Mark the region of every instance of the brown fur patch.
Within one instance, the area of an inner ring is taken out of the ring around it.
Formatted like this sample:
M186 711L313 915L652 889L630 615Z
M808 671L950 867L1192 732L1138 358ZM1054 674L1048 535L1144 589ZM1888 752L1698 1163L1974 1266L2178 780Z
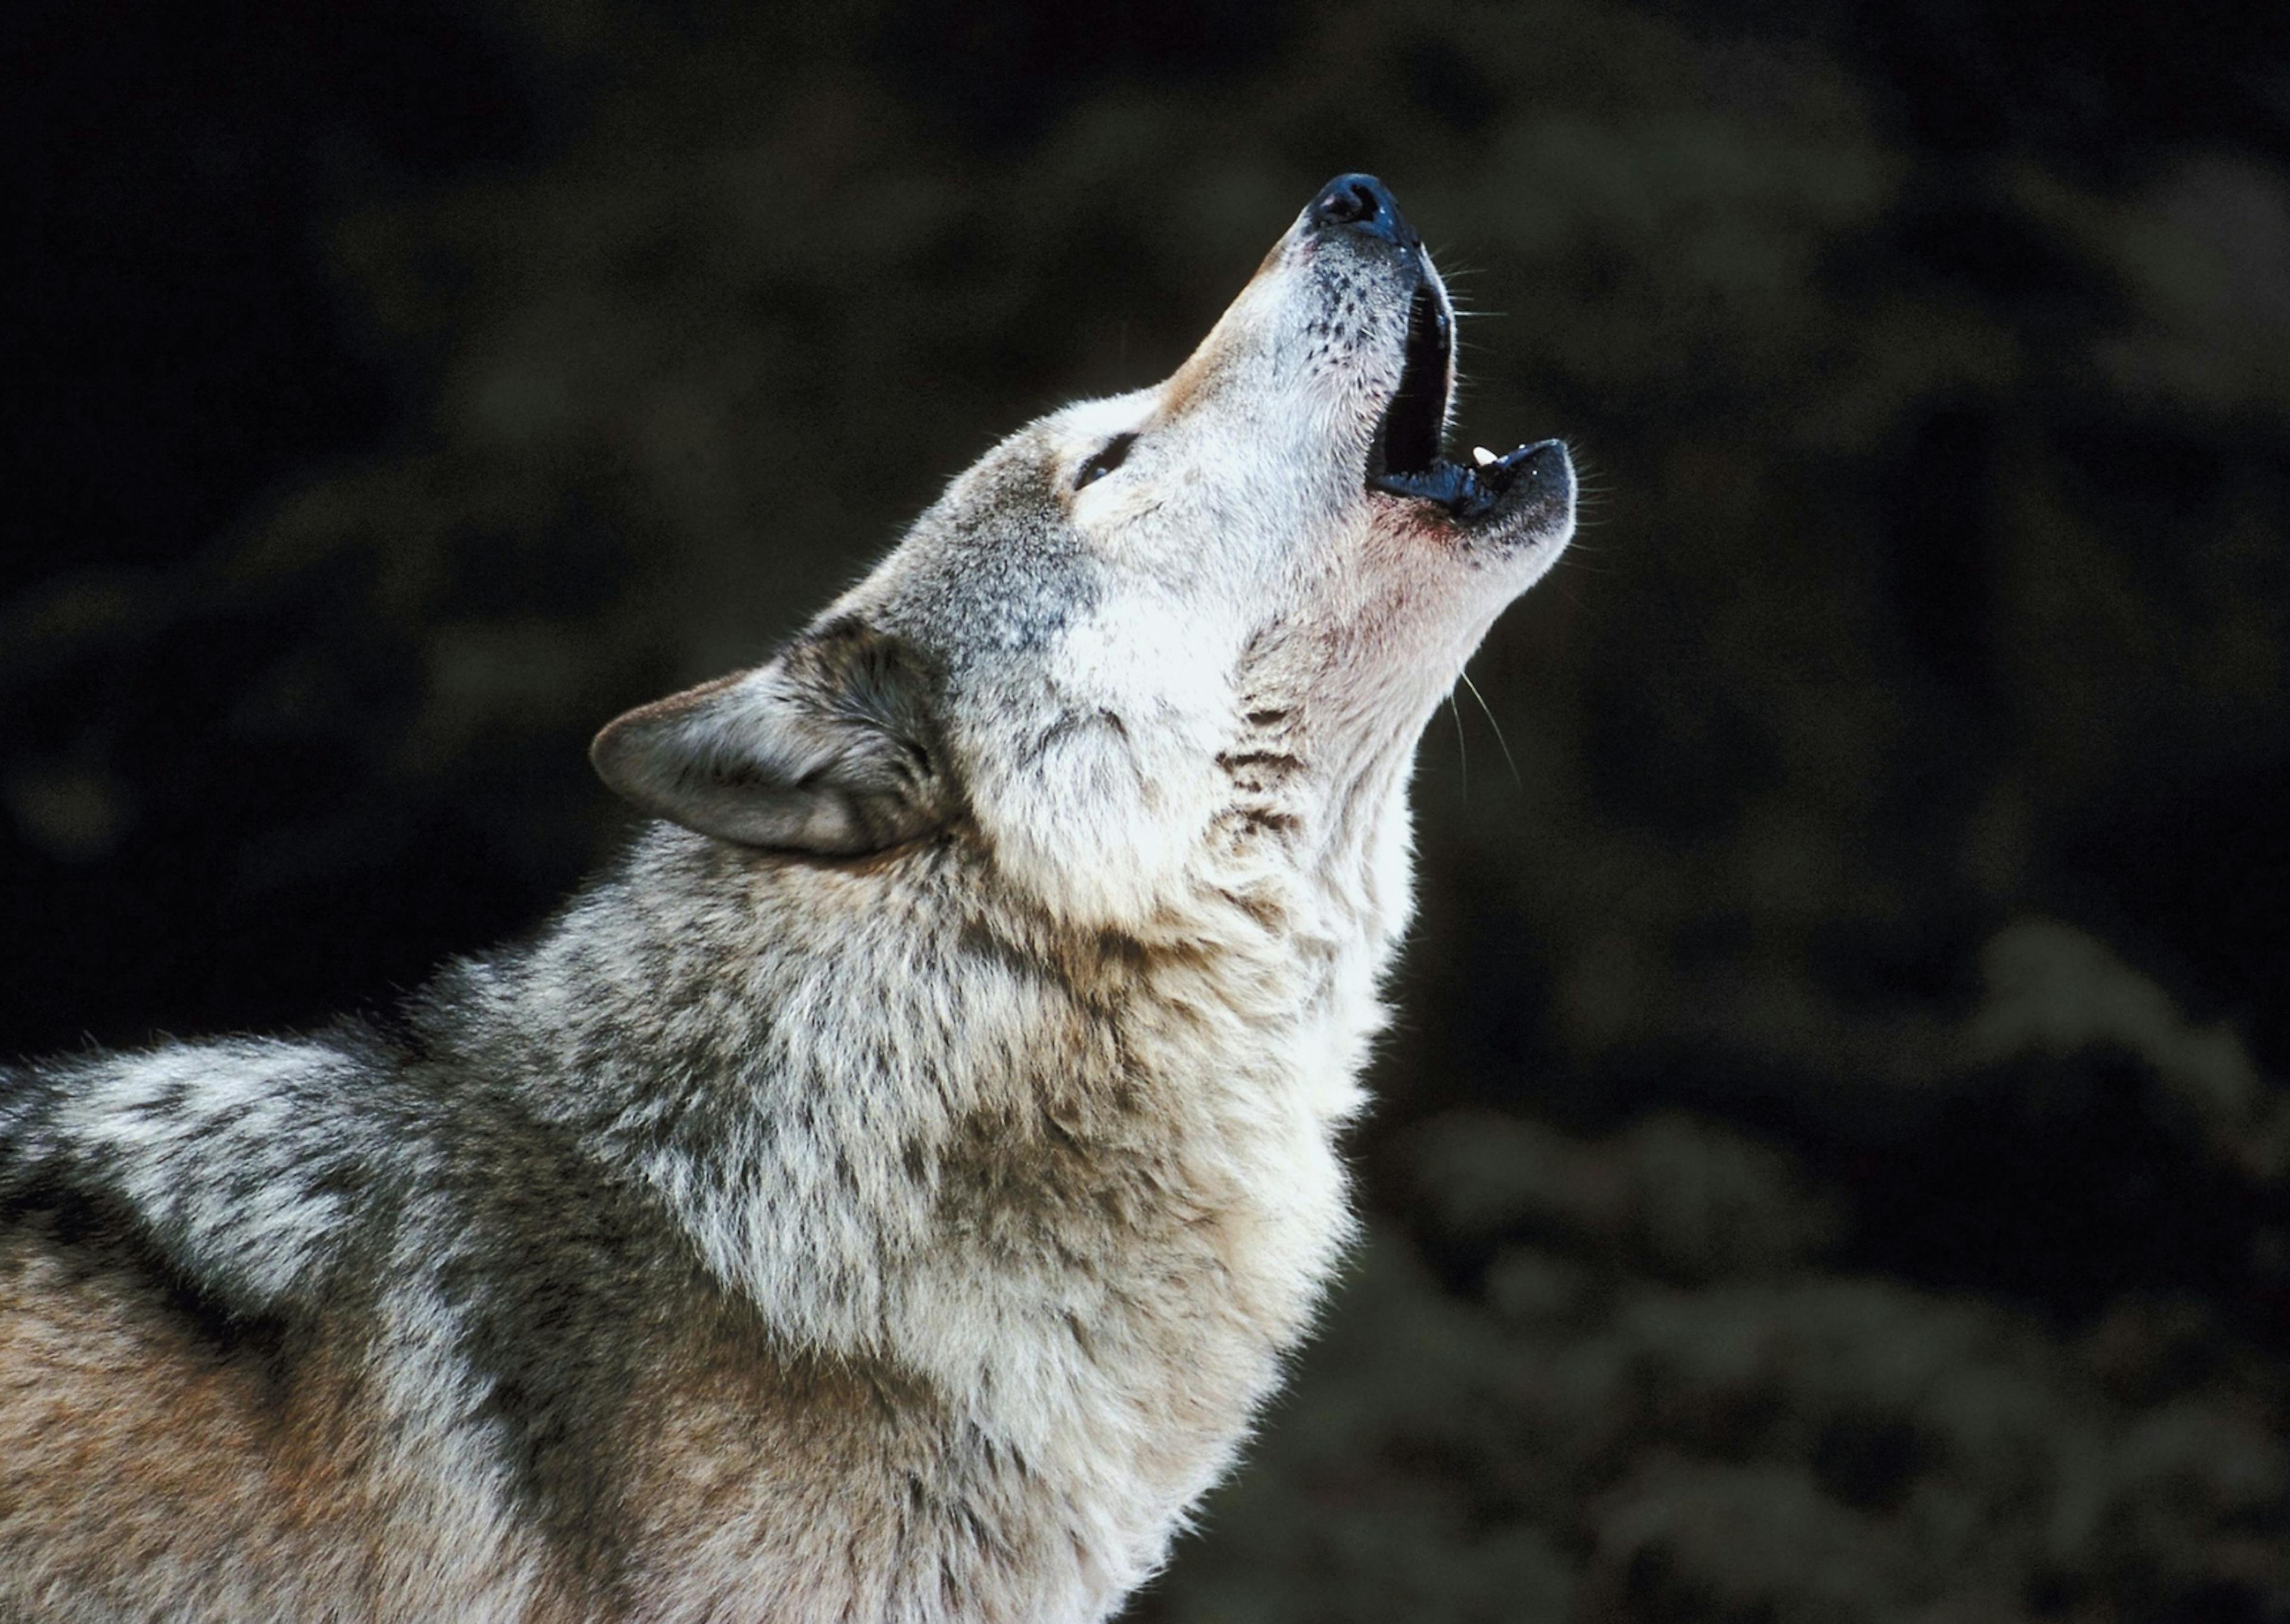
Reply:
M204 1338L139 1275L59 1247L36 1226L0 1241L0 1618L20 1584L43 1585L131 1616L273 1616L273 1610L344 1619L393 1617L392 1576L420 1574L450 1596L456 1554L440 1546L467 1531L434 1525L428 1485L391 1479L385 1428L354 1360L340 1347L300 1343L286 1377L275 1364Z
M882 1596L867 1589L890 1582L923 1497L940 1478L948 1418L927 1385L878 1361L824 1356L786 1348L739 1305L720 1299L694 1304L686 1327L625 1408L613 1448L625 1472L626 1505L632 1518L629 1597L637 1617L705 1596L695 1614L747 1618L738 1606L765 1604L764 1593L726 1588L760 1570L773 1575L771 1618L864 1617L880 1610Z
M274 1553L306 1535L313 1520L340 1520L343 1487L331 1460L288 1441L296 1436L268 1379L254 1361L220 1354L155 1312L142 1282L108 1270L76 1270L33 1237L17 1238L0 1251L0 1455L10 1466L0 1495L0 1546L15 1572L40 1571L132 1612L155 1606L160 1598L144 1588L141 1577L180 1562L194 1565L228 1548Z

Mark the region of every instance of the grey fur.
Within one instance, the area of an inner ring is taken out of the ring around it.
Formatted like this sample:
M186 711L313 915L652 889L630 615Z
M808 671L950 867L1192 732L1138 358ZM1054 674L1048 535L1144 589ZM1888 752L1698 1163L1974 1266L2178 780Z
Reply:
M1397 386L1408 300L1429 266L1297 224L1189 365L1161 388L1076 407L1023 430L954 484L893 556L769 665L623 717L597 740L606 781L664 818L529 944L449 967L391 1023L59 1062L5 1080L0 1123L0 1618L1093 1620L1116 1610L1236 1451L1350 1232L1335 1134L1359 1101L1354 1077L1381 1016L1373 988L1407 918L1405 773L1421 723L1496 612L1551 563L1572 524L1572 478L1468 527L1361 485L1378 413ZM1118 469L1077 483L1099 447L1135 436Z

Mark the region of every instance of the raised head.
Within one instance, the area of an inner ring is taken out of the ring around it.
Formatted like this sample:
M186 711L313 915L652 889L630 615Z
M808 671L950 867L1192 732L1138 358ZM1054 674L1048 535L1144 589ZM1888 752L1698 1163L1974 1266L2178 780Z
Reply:
M1459 460L1445 451L1456 383L1453 310L1437 268L1388 189L1370 175L1348 174L1320 189L1190 357L1165 383L1067 407L1019 430L957 478L884 562L767 664L629 713L599 734L593 758L608 784L648 811L759 854L835 859L949 839L973 846L1044 908L1082 923L1134 924L1202 892L1404 862L1403 785L1417 735L1496 614L1550 567L1573 531L1575 490L1566 450L1553 439Z

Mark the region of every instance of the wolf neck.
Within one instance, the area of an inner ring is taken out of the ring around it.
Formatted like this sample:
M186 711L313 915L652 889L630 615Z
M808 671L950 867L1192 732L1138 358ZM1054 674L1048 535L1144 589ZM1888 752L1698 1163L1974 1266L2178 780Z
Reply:
M1013 1380L1069 1391L1169 1391L1187 1383L1078 1381L1013 1364L1131 1357L1225 1372L1223 1388L1195 1382L1199 1429L1234 1436L1305 1322L1350 1223L1332 1136L1359 1100L1354 1079L1381 1017L1373 988L1405 908L1405 814L1394 778L1381 817L1341 831L1349 874L1295 896L1308 917L1259 916L1229 898L1203 900L1216 929L1075 932L1003 898L957 842L873 868L765 862L663 826L524 957L492 972L494 993L551 1052L560 1092L542 1105L668 1206L719 1283L743 1296L793 1345L897 1359L973 1405Z

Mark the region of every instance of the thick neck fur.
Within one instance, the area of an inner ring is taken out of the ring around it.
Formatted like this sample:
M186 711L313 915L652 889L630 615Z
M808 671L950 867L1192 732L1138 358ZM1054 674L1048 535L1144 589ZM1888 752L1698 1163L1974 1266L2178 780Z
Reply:
M1157 1563L1167 1518L1218 1476L1330 1275L1351 1228L1333 1134L1360 1100L1354 1079L1382 1014L1373 990L1405 910L1405 750L1375 764L1357 788L1377 802L1339 818L1310 806L1310 765L1270 737L1283 718L1259 714L1261 748L1228 751L1235 810L1201 855L1181 908L1122 930L1063 924L988 872L994 858L959 829L881 858L833 864L760 857L661 825L523 955L465 968L448 997L491 1012L480 1029L528 1051L514 1074L545 1078L537 1105L662 1202L721 1285L765 1308L772 1332L802 1352L889 1362L1021 1457L1090 1478L1068 1489L1077 1505L1093 1500L1132 1579Z

